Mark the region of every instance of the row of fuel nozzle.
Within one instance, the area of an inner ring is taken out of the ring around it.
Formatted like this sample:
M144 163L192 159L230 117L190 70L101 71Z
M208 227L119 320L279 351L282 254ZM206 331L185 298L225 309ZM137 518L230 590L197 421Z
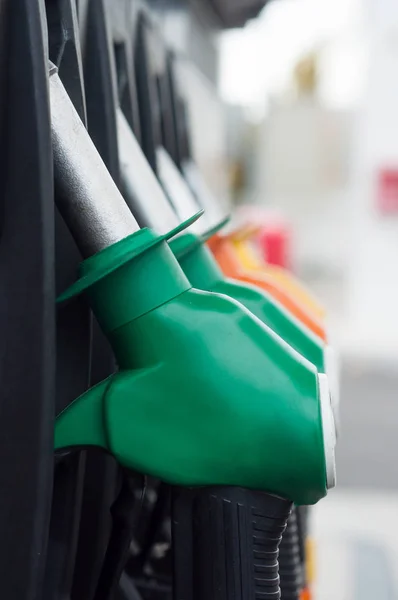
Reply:
M71 102L55 67L50 63L49 82L56 196L58 208L84 257L76 282L57 299L61 303L83 294L113 350L118 371L74 400L55 420L55 452L63 452L95 445L112 455L123 468L148 475L167 483L179 499L186 491L194 501L201 534L197 544L207 543L210 559L195 562L198 598L213 600L232 573L243 591L233 598L281 598L309 599L311 579L305 575L310 555L305 547L308 507L320 501L335 484L335 449L339 418L339 383L336 357L330 345L323 308L289 272L261 261L248 231L232 228L207 188L192 158L177 166L163 147L158 149L158 175L154 173L120 108L116 115L119 157L123 184L122 194L115 184ZM214 561L222 558L223 566L215 576ZM135 215L139 213L146 226L139 228ZM230 549L221 556L221 547Z

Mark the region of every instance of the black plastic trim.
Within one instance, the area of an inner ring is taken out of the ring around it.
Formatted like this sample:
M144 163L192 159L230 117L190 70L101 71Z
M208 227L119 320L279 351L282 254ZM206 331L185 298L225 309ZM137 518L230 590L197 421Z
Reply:
M1 116L1 194L3 205L3 217L0 247L0 379L1 383L0 414L0 568L1 596L6 599L41 600L50 510L53 463L53 433L55 378L55 289L54 266L54 207L52 177L52 158L47 81L48 68L43 32L45 26L43 4L37 0L2 1L0 9L2 73Z

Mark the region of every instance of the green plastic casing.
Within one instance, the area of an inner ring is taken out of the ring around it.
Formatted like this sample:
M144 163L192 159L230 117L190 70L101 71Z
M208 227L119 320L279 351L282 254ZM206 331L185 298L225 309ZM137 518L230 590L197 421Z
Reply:
M256 316L316 367L320 373L325 373L325 364L324 345L322 341L304 326L277 301L273 299L270 295L253 285L241 283L236 280L225 277L210 251L205 245L202 237L189 232L175 238L170 242L170 246L188 279L195 288L227 295L240 302Z
M114 351L120 370L78 398L57 417L55 427L55 449L93 445L107 449L124 466L181 486L233 485L272 492L300 504L313 504L326 495L326 472L317 370L239 303L223 295L193 289L166 242L167 236L158 236L148 229L143 229L82 262L80 279L60 297L60 302L85 291L93 310Z

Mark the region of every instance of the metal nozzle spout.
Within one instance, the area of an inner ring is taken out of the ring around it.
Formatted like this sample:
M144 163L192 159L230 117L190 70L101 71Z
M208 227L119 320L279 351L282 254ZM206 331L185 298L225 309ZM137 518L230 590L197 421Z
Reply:
M174 207L177 215L180 220L185 221L201 209L184 178L167 152L163 147L158 147L156 152L159 179L166 193ZM201 220L190 229L199 234L203 233L203 225L205 230L208 227L204 226L205 221Z
M84 257L92 255L137 231L139 227L102 160L94 144L79 117L59 77L55 68L51 66L49 79L55 186L57 206Z
M126 201L134 214L138 216L140 223L148 227L152 227L158 234L163 234L175 228L180 222L137 141L127 121L120 108L117 108L117 117L118 147L122 179Z

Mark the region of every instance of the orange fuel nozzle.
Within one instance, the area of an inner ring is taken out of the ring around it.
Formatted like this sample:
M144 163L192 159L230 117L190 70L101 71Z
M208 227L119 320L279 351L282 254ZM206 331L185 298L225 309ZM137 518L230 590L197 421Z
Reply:
M208 241L208 245L225 275L229 277L255 285L267 292L275 299L280 302L306 326L321 339L325 341L327 338L324 326L320 318L312 314L306 306L305 306L290 293L283 288L283 286L270 275L266 273L244 269L241 263L235 249L230 235L226 235L216 234Z
M230 235L230 238L239 260L244 270L267 275L274 279L281 287L285 292L291 295L321 322L325 317L325 310L318 300L285 268L280 266L267 263L256 249L255 245L252 240L256 238L258 231L258 227L253 227L247 226Z

